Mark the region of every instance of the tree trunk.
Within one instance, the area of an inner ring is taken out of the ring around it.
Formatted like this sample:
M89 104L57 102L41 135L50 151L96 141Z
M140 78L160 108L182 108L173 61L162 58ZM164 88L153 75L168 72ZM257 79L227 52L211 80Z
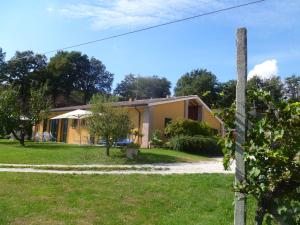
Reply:
M21 129L20 134L20 140L19 138L20 145L24 147L25 145L25 134L24 130Z
M16 139L16 140L20 141L20 137L16 134L14 130L11 131L13 135Z
M255 225L262 225L265 214L265 210L262 206L261 203L257 203L257 205L255 217Z
M108 144L106 147L106 155L109 156L110 154L109 150L110 148Z

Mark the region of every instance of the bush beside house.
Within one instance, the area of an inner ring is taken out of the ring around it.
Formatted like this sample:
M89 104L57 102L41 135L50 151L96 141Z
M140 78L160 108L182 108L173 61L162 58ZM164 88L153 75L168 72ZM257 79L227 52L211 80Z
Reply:
M196 154L215 155L222 155L222 148L218 141L219 138L216 136L217 132L212 128L205 123L188 119L184 119L182 120L177 120L172 122L166 127L165 132L166 135L169 139L168 146L174 150L187 152Z
M217 134L217 131L206 124L206 123L189 119L182 119L180 120L176 120L169 123L165 129L165 134L169 137L173 137L183 135L191 136L198 135L208 136L212 136Z
M187 152L196 154L213 155L220 155L222 152L221 146L218 143L218 139L215 137L195 136L189 136L184 135L180 136L176 136L170 139L169 146L174 150Z

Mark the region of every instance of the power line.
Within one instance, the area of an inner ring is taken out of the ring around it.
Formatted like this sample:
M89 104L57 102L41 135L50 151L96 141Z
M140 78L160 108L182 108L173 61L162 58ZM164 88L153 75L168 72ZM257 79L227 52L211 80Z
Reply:
M115 35L109 36L103 38L90 41L77 44L68 46L59 49L51 50L43 53L41 53L45 55L51 53L59 51L73 48L98 42L100 42L120 37L140 32L160 27L189 20L195 19L201 17L218 13L231 10L256 4L266 1L267 0L256 0L258 1L254 1L229 7L212 11L192 16L164 23L135 30Z

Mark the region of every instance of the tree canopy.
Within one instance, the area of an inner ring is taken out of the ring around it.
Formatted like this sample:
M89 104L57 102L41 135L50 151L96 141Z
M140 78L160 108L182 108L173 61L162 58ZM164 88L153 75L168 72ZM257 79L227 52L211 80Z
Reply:
M50 76L49 79L49 83L54 102L58 94L62 94L66 99L69 99L72 92L81 92L83 95L83 103L87 103L94 93L110 93L113 80L113 74L107 71L105 65L101 61L96 59L93 56L91 59L86 55L80 52L72 51L73 52L59 51L55 56L50 59L47 70Z
M125 100L128 100L129 98L136 99L159 98L165 97L171 94L170 92L171 82L167 80L167 79L163 77L153 76L137 76L133 74L130 74L125 76L124 80L119 83L113 93L121 97Z
M300 76L292 75L293 76L286 77L285 80L285 94L289 100L293 102L300 101Z
M218 86L218 81L216 75L204 69L196 69L181 76L181 77L177 82L176 86L174 90L176 96L189 95L197 95L202 98L205 103L210 107L215 103L218 96L219 91Z

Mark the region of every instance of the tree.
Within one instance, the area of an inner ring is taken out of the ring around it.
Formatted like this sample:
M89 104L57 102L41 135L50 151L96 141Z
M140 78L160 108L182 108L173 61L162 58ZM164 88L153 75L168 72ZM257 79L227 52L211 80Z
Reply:
M20 89L16 86L12 87L10 84L10 86L2 87L0 91L1 92L0 99L0 132L6 134L12 133L20 143L23 147L25 144L25 137L26 133L31 130L33 126L39 123L42 119L46 118L50 104L50 102L47 98L45 94L47 88L43 87L36 89L31 89L26 101L26 111L24 111L22 101L24 101L20 97ZM17 134L19 131L19 135Z
M271 78L263 79L257 76L252 77L247 83L247 89L250 90L257 90L261 89L267 91L269 91L274 100L278 102L279 101L283 98L283 84L279 76L272 76Z
M122 97L127 100L130 98L136 99L159 98L165 97L171 94L170 91L171 83L167 79L163 77L161 78L157 76L136 76L132 74L130 74L125 76L124 80L119 83L114 91L114 95L115 94Z
M4 52L3 51L1 47L0 49L0 85L2 82L4 77L5 69L5 64L6 66L5 59L6 53Z
M176 86L174 90L176 96L189 95L197 95L202 98L205 103L210 107L215 103L217 98L218 98L218 82L216 76L212 73L204 69L197 69L183 75L177 82Z
M118 139L127 137L130 132L131 128L131 122L128 113L125 109L113 106L115 99L114 97L105 97L101 95L94 95L91 102L92 104L92 112L93 112L92 116L87 119L88 123L88 128L91 134L93 134L99 137L103 138L106 144L106 155L109 156L109 151L111 147Z
M229 80L229 81L222 83L219 84L219 93L220 91L219 97L217 103L218 108L226 108L231 106L235 100L236 96L236 80Z
M256 213L255 217L256 225L261 225L266 214L269 215L282 225L288 224L293 225L299 224L300 220L300 192L299 188L300 184L300 161L299 157L300 149L300 102L290 103L284 100L275 100L271 93L263 90L256 91L248 91L248 94L250 102L259 101L267 106L263 113L256 114L248 113L249 124L246 141L244 147L245 152L244 157L246 163L247 177L245 183L240 183L235 186L235 191L254 196L257 201ZM225 139L224 158L224 162L225 168L229 168L230 160L234 158L235 144L235 139L233 133L233 127L227 127L227 134ZM253 105L248 105L248 112L250 109ZM232 120L232 115L226 114L222 115L228 115ZM234 124L230 121L228 124Z
M65 51L59 51L55 56L51 58L47 68L47 71L49 75L49 87L52 97L54 103L56 102L56 98L62 94L69 102L70 96L73 92L78 92L82 93L83 97L83 102L86 103L89 101L93 94L98 93L110 93L113 80L113 74L107 71L105 65L100 61L94 58L89 59L87 55L80 53L82 52L73 51L69 52Z
M17 51L13 57L6 64L2 81L3 82L8 85L10 85L16 90L18 90L18 102L20 105L21 114L24 115L28 114L30 111L30 98L31 90L38 88L43 84L37 84L36 77L42 76L43 72L46 67L46 57L43 55L35 54L31 51L27 51L21 52Z
M48 71L50 75L50 79L49 83L52 96L54 103L58 95L61 94L68 100L72 91L74 91L79 85L81 79L88 73L89 69L89 61L87 55L82 55L81 52L71 51L73 52L59 51L54 57L50 58L50 61L48 65Z
M89 68L87 72L82 74L83 75L78 81L77 87L78 89L83 91L83 96L84 94L83 100L85 104L90 100L93 95L94 94L98 93L107 94L111 92L111 88L113 80L113 74L107 71L105 66L101 61L96 59L93 56L89 61Z
M289 100L294 102L296 101L300 101L300 76L293 75L289 77L286 77L285 80L285 94L288 98Z

